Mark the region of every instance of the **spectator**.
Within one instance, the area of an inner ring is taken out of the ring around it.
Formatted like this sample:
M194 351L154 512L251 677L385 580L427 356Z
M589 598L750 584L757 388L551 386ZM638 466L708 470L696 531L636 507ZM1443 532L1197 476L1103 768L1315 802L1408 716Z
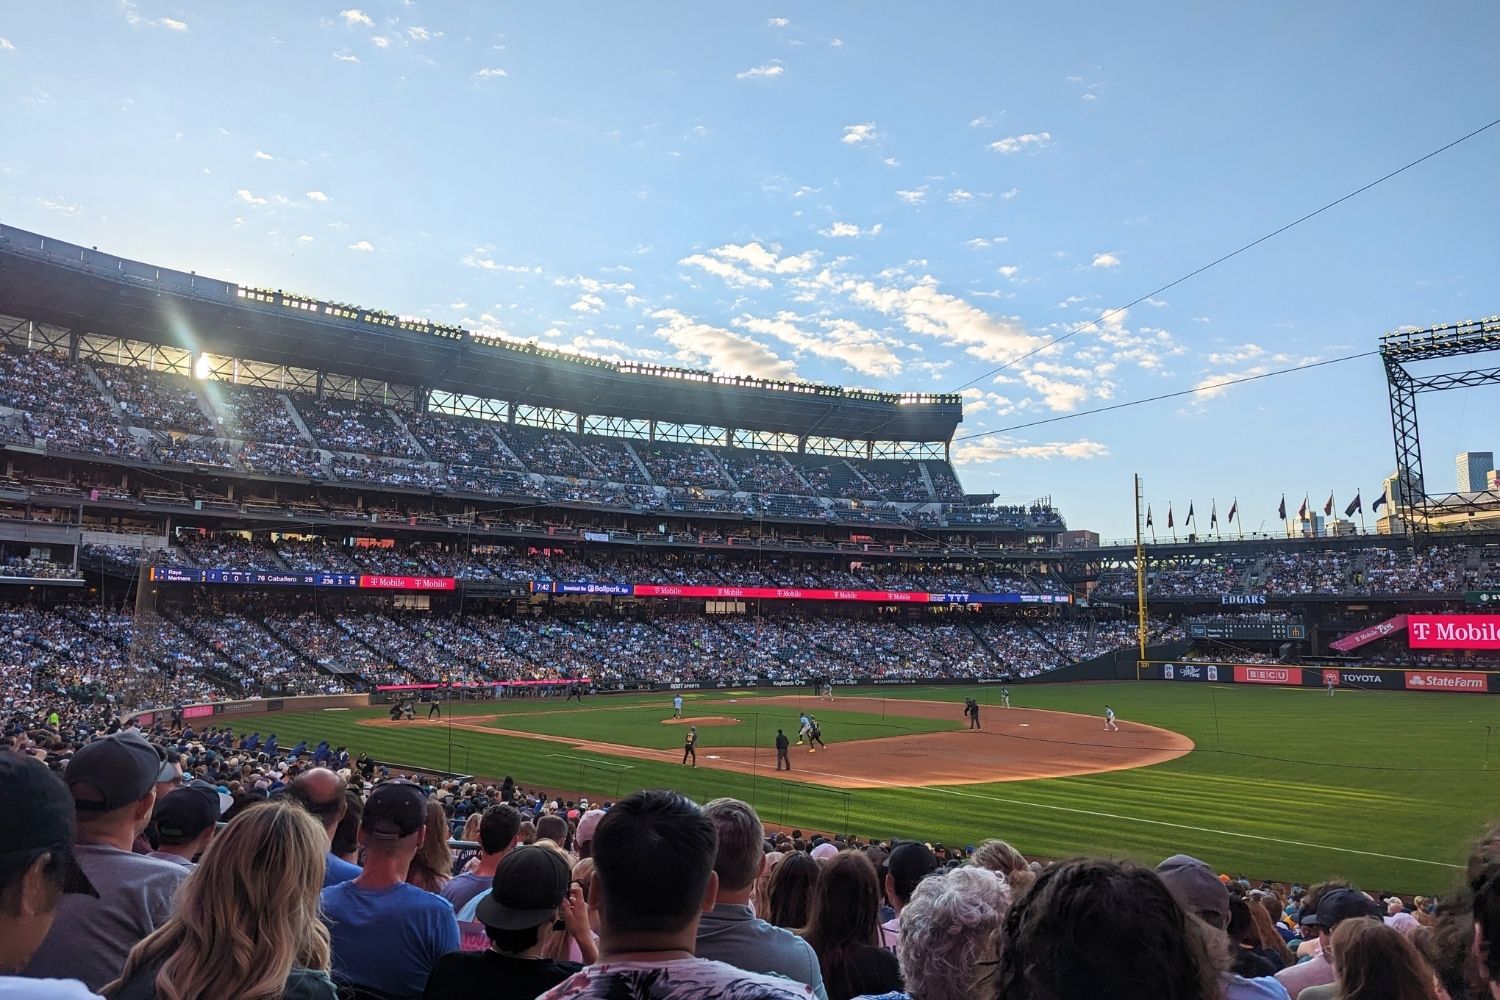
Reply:
M1303 991L1310 987L1332 984L1336 981L1332 936L1339 924L1348 919L1378 919L1380 915L1376 904L1366 895L1356 890L1347 888L1335 888L1321 894L1317 900L1315 912L1303 912L1299 922L1305 933L1315 930L1322 952L1311 959L1287 968L1276 974L1276 978L1293 998L1299 997Z
M1311 987L1301 992L1297 1000L1436 1000L1434 972L1410 941L1398 930L1376 920L1348 919L1341 922L1333 934L1331 943L1337 974L1337 983Z
M592 841L596 830L605 813L602 809L587 809L580 818L574 835L574 845L580 859L589 858L592 854Z
M74 802L66 787L36 758L0 750L0 799L6 806L0 813L0 997L22 1000L99 1000L95 994L74 979L31 979L10 975L26 964L51 927L61 900L72 893L97 898L97 893L75 860L76 820Z
M552 813L538 817L536 824L536 839L541 840L549 840L565 850L568 846L569 827L567 820L562 816Z
M1486 847L1492 845L1481 845L1481 849L1470 861L1469 870L1473 924L1471 947L1480 975L1492 998L1500 1000L1500 863Z
M1130 863L1079 859L1059 864L1042 873L1032 888L1012 905L1006 916L1001 946L997 995L1005 1000L1046 1000L1107 995L1113 1000L1216 1000L1220 994L1214 950L1203 923L1190 919L1155 873Z
M405 876L427 833L425 797L419 785L401 778L378 784L365 804L358 839L365 851L366 865L355 879L323 889L322 908L331 930L334 978L354 988L394 1000L410 1000L420 996L439 956L459 949L459 934L452 908L444 899L405 883Z
M885 901L893 908L894 916L880 926L881 944L894 953L899 943L901 928L901 912L918 884L937 867L938 863L932 851L922 844L910 842L896 845L887 860L883 889Z
M956 1000L993 995L1001 926L1009 904L1009 891L1002 877L981 867L964 867L931 876L917 885L904 912L903 931L898 952L905 993L889 993L876 1000Z
M272 802L247 809L225 828L184 884L171 919L133 949L118 980L103 990L108 1000L231 997L241 1000L334 1000L337 994L328 973L330 958L329 936L317 913L327 841L318 822L293 803Z
M820 874L814 895L809 923L804 935L819 957L823 980L829 1000L849 1000L856 995L886 993L900 989L899 963L893 952L881 946L881 928L879 922L880 888L874 868L867 856L857 851L845 851L828 861ZM909 853L902 862L904 878L920 860Z
M764 828L751 806L729 797L709 801L703 812L717 828L717 847L714 870L718 877L718 898L712 910L703 915L698 927L695 953L700 957L720 961L751 972L773 973L809 986L820 1000L827 1000L817 955L805 940L754 915L749 903L757 879L766 866Z
M357 839L358 829L363 810L363 800L360 795L351 789L345 796L346 807L334 830L330 847L330 863L335 859L347 863L352 871L349 877L357 876L358 868L357 861L359 849ZM325 872L325 888L328 883L328 876Z
M426 832L422 846L414 857L405 878L408 883L432 893L439 893L452 877L452 854L448 846L449 826L446 814L441 803L430 798L427 803Z
M57 921L32 959L27 971L38 978L74 976L96 991L118 976L131 949L170 917L173 894L189 872L180 865L132 853L132 845L149 822L154 807L156 783L175 767L167 763L164 751L133 731L103 737L78 749L63 772L77 809L79 838L76 854L80 867L99 893L98 897L67 895L59 906Z
M1232 968L1237 974L1248 977L1273 975L1291 963L1292 956L1284 941L1275 931L1267 912L1257 899L1232 896L1230 902L1230 917L1227 932L1231 942L1239 949L1232 962Z
M540 954L555 922L561 917L575 940L590 939L587 909L580 886L570 884L570 871L560 851L538 846L507 847L494 871L495 888L479 901L476 913L491 945L479 954L453 953L439 958L424 994L428 1000L531 1000L583 969L581 963L548 959Z
M330 848L327 854L324 887L348 881L360 875L359 867L334 854L332 847L334 836L348 807L347 782L334 771L323 767L315 767L297 775L288 786L289 795L322 822Z
M213 837L220 814L220 803L216 790L206 784L179 788L170 792L157 803L153 816L159 842L156 851L149 852L147 856L178 864L191 869L194 861L207 847Z
M1415 917L1407 911L1404 901L1395 896L1385 899L1386 911L1384 923L1407 935L1414 933L1420 925Z
M1220 987L1224 1000L1287 1000L1284 988L1270 977L1279 968L1254 952L1247 952L1235 945L1235 903L1239 904L1241 925L1249 927L1251 920L1243 902L1232 900L1226 885L1204 862L1187 855L1174 855L1161 863L1156 870L1157 875L1181 908L1204 925L1204 938L1223 964L1231 966L1220 974Z
M769 905L767 913L768 921L775 926L799 931L808 925L812 899L820 872L818 864L807 854L796 851L789 854L776 866L767 890Z
M649 996L656 1000L708 1000L719 996L742 1000L787 1000L813 997L808 987L693 956L699 917L713 906L717 892L715 827L692 801L673 791L641 791L610 808L593 837L595 869L589 891L590 905L600 910L601 955L599 963L575 975L543 996L548 1000L601 1000L612 996Z
M477 837L481 850L473 870L456 876L441 888L440 895L449 901L456 913L461 913L472 900L491 889L498 866L508 854L516 848L520 839L520 812L511 805L502 803L488 808L470 819L479 819ZM490 947L490 940L482 923L477 921L460 921L461 946L464 951L482 951Z

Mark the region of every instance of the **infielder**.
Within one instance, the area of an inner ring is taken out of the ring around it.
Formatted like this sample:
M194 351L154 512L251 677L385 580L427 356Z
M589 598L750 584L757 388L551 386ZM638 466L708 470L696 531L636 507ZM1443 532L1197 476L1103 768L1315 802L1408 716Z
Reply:
M692 725L689 730L685 738L683 759L682 761L683 765L688 765L690 757L692 762L691 766L696 768L696 745L698 738L697 729L696 725Z
M1108 731L1119 731L1119 727L1116 721L1115 712L1110 706L1106 705L1105 710L1105 729Z

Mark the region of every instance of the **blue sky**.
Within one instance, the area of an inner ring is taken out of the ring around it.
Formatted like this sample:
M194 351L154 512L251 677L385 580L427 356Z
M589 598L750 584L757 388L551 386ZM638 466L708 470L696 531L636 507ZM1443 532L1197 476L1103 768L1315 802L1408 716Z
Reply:
M1480 2L1442 4L929 5L884 3L587 5L408 2L225 4L107 0L93 3L11 5L0 17L0 217L9 223L165 265L387 309L598 355L896 390L950 390L1500 115L1500 7ZM974 386L959 436L1373 347L1382 331L1499 313L1500 127L1267 244ZM1131 532L1131 473L1142 473L1155 511L1239 499L1248 530L1273 526L1278 497L1375 495L1393 462L1383 374L1373 358L1180 400L954 444L964 484L1018 501L1050 493L1073 524L1117 537ZM1426 456L1434 484L1450 485L1454 450L1500 450L1500 393L1435 407Z

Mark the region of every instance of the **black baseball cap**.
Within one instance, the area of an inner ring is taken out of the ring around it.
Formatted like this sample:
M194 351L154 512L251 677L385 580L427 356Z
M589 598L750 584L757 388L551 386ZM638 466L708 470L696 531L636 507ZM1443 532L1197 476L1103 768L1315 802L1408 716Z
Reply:
M30 864L41 851L48 851L56 855L64 893L98 896L97 892L75 859L72 850L76 837L76 811L73 799L66 786L43 762L31 756L17 753L0 753L0 799L7 807L0 810L0 870L11 871L11 864Z
M64 781L73 795L77 810L93 812L109 812L140 800L157 782L171 780L177 776L176 766L169 761L165 749L148 741L135 732L123 731L86 744L74 753L64 772Z
M359 828L369 835L381 840L397 840L414 834L425 825L427 799L419 785L407 779L393 779L377 785L365 803Z
M886 860L886 869L898 887L898 892L908 886L913 887L939 866L934 852L921 843L915 842L903 842L893 847Z
M1340 888L1331 890L1322 895L1315 913L1301 915L1299 922L1302 926L1316 926L1331 930L1343 920L1354 918L1379 918L1381 914L1378 905L1363 893L1353 889Z
M220 804L217 790L196 786L188 786L171 791L158 802L153 816L158 833L163 843L180 845L190 843L217 823L220 815Z
M546 847L530 845L515 848L500 863L496 871L491 892L481 900L474 914L483 925L501 930L523 930L550 921L569 892L571 877L570 867L559 853Z

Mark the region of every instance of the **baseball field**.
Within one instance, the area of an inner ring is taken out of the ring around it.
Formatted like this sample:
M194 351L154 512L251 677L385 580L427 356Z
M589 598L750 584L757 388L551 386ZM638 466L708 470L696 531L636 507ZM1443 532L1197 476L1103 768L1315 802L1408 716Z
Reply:
M444 718L428 722L425 704L414 722L389 722L386 708L289 714L258 719L263 734L274 728L282 744L323 739L382 760L515 781L573 798L612 799L642 787L675 787L701 801L725 794L752 802L768 824L865 837L914 837L955 846L1001 836L1029 855L1053 858L1085 853L1127 856L1150 864L1176 852L1193 853L1224 872L1293 882L1343 876L1370 890L1440 892L1456 880L1468 846L1500 813L1499 715L1484 695L1339 691L1224 685L1125 682L1103 684L1017 685L1007 711L996 688L928 687L841 691L832 703L782 691L684 691L683 720L672 720L671 693L586 697L582 706L557 699L524 699L444 704ZM829 747L814 754L795 743L801 711L814 713ZM793 740L790 773L775 771L774 738L779 727ZM698 726L697 768L680 764L687 726ZM980 701L982 731L969 732L962 709L966 696ZM1118 713L1120 732L1105 731L1104 705Z

